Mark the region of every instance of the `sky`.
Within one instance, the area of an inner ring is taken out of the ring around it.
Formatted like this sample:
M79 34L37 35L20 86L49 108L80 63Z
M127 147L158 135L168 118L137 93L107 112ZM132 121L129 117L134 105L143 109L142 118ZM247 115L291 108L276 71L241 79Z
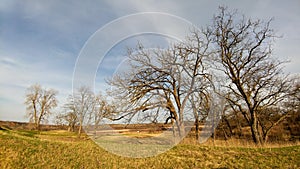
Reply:
M105 86L103 81L109 73L116 72L122 65L126 51L126 47L131 47L140 41L148 47L163 46L170 42L180 41L187 32L188 28L192 25L200 28L210 24L220 5L224 5L232 9L237 9L247 17L263 19L274 18L272 26L281 37L277 39L274 48L274 56L284 60L290 60L283 71L287 73L296 74L300 73L300 47L300 0L283 1L279 0L242 0L238 1L228 0L192 0L188 1L170 0L159 1L155 0L108 0L96 1L88 0L84 1L74 0L0 0L0 120L21 121L28 121L25 115L26 108L24 104L26 90L30 85L38 83L47 89L53 88L59 91L58 98L60 108L64 103L68 95L72 93L72 89L83 82L88 81L94 85L96 92Z

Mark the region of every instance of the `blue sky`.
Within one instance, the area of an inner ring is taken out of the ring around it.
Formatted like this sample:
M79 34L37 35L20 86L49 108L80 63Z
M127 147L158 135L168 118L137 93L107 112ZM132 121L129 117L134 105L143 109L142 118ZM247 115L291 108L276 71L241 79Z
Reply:
M283 1L277 0L255 0L249 1L209 0L179 1L167 0L163 1L145 0L113 0L93 1L89 0L85 1L67 0L0 0L0 120L26 121L24 100L26 88L32 84L38 83L47 88L53 88L59 91L58 99L59 97L60 107L65 101L65 97L72 92L72 82L74 67L81 50L93 34L94 36L96 31L108 25L111 26L111 35L109 31L106 38L100 41L104 44L109 41L109 37L114 35L117 31L134 30L137 26L123 22L118 23L117 27L113 27L112 22L121 17L143 12L159 12L182 18L199 27L209 24L219 5L226 5L232 9L236 8L247 16L254 18L268 19L274 17L273 27L282 38L278 39L274 47L274 55L282 59L287 59L291 60L284 70L288 73L300 73L300 47L300 1L296 0ZM108 69L115 66L116 60L125 53L125 46L133 45L137 41L148 43L151 48L151 42L157 41L154 36L144 35L138 35L125 38L109 50L96 75L96 81L102 78L101 70ZM161 29L167 24L149 20L146 16L145 23L149 22L153 28ZM175 32L177 28L169 26L165 28L166 31ZM104 85L96 82L96 86L101 87ZM173 38L161 38L164 40Z

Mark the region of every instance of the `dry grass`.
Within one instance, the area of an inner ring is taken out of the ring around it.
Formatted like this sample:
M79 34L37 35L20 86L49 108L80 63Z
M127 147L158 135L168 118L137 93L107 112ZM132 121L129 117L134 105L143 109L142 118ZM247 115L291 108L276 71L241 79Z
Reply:
M211 138L206 141L206 142L201 144L201 145L206 146L225 147L230 147L234 148L238 147L245 148L278 148L283 147L300 146L300 141L292 142L277 142L267 143L263 145L260 145L260 146L256 144L250 140L244 139L238 139L234 138L226 140L227 141L223 140L216 139L214 142ZM186 138L180 143L183 144L190 144L194 145L196 144L200 144L198 141L193 138L189 137L190 138Z
M276 148L248 148L253 146L245 144L234 139L226 143L216 142L214 147L210 141L204 145L192 144L189 140L185 140L177 146L166 152L157 156L153 157L137 159L122 157L109 153L96 145L96 144L86 137L78 138L76 134L64 131L46 131L42 132L30 131L24 131L2 130L0 133L0 168L300 168L300 146L292 146Z

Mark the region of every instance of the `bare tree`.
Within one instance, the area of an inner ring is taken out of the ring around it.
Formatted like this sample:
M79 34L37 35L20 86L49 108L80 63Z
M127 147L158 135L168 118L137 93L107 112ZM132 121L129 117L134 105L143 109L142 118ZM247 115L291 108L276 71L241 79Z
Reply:
M99 125L104 118L111 119L112 117L115 112L115 108L113 104L109 103L109 102L106 98L108 97L106 97L100 93L95 97L94 104L94 110L90 115L90 117L89 117L91 121L89 123L94 126L94 131L95 133Z
M271 20L266 22L259 20L255 20L247 19L243 16L239 18L236 11L231 12L224 7L220 7L220 13L214 17L213 25L207 28L206 35L210 37L212 41L211 45L211 49L215 51L216 69L222 71L227 78L223 85L224 89L227 93L227 99L233 104L235 108L239 110L251 128L253 141L258 144L265 142L269 131L287 116L287 112L283 111L277 112L278 118L272 118L272 125L266 128L265 124L259 119L265 119L272 115L266 112L275 110L274 107L279 107L282 102L286 99L289 94L289 90L291 87L291 81L288 77L283 75L281 68L282 62L272 57L272 46L275 36L274 32L270 27Z
M299 75L294 77L297 79L298 79L291 89L291 97L284 103L282 107L286 110L284 111L288 111L290 112L287 118L286 120L285 118L285 122L287 122L287 128L290 132L292 141L295 138L300 135L300 77Z
M66 111L66 113L62 113L58 114L55 118L56 118L55 121L56 119L56 124L63 125L67 125L68 127L68 131L70 131L74 132L76 127L78 124L78 118L76 113L73 109L75 108L72 107L67 107L69 108L64 108Z
M73 120L72 121L72 122L76 122L74 120L78 120L79 126L78 132L78 136L80 136L82 132L83 126L86 119L94 110L95 107L94 96L93 92L87 87L86 86L82 86L73 93L73 95L69 96L68 101L69 102L65 104L65 106L69 113L67 113L67 117L71 117L69 118Z
M115 87L115 94L120 101L120 103L125 103L124 109L121 111L125 113L121 117L127 116L132 117L137 114L149 111L154 112L160 108L162 112L169 112L166 122L170 121L175 123L179 136L181 137L185 135L185 130L184 119L187 113L187 108L186 108L193 93L198 92L210 86L210 79L205 60L209 57L208 48L208 39L203 39L199 36L199 32L194 31L192 36L188 37L185 43L180 43L175 45L171 48L165 50L159 49L145 49L140 43L136 49L129 49L128 54L130 65L130 69L128 72L114 76L109 83Z
M30 86L27 90L26 98L25 99L25 103L27 106L27 115L30 119L30 122L32 122L35 124L35 128L39 130L40 129L40 125L42 121L47 119L47 117L53 112L51 112L57 105L58 100L57 102L56 96L58 92L52 89L46 90L48 89L44 89L38 84L37 84Z
M205 88L203 91L195 93L192 96L191 94L190 103L192 104L190 104L192 108L195 121L195 128L196 140L198 140L199 139L200 123L206 120L210 111L211 102L212 102L210 94Z

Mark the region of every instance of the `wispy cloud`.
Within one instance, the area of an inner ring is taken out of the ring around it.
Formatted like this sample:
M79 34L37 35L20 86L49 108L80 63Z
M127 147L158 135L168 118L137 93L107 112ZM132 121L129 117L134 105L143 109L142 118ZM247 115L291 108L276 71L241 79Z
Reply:
M18 64L20 63L16 62L17 61L13 59L8 57L2 57L4 58L0 58L0 65L4 67L15 67L20 65Z
M73 71L76 59L81 49L90 36L110 22L121 17L141 12L161 12L183 18L200 27L206 26L211 20L219 5L226 5L230 8L236 8L246 15L256 18L268 18L275 17L273 26L283 38L278 39L274 51L276 56L283 59L289 58L291 62L285 70L292 73L300 72L299 46L300 42L300 20L300 2L296 0L286 1L232 1L228 0L220 1L200 0L189 1L169 0L160 2L153 0L146 1L134 0L123 1L109 0L95 2L91 0L85 1L68 0L64 1L58 0L45 1L33 0L26 1L8 0L2 0L0 4L0 87L0 119L24 120L25 107L23 103L25 90L30 84L39 83L48 88L54 88L60 91L59 97L62 104L65 96L71 92ZM99 44L107 44L122 31L137 32L141 29L163 32L170 35L180 32L186 34L186 24L175 25L171 16L167 19L145 15L142 19L128 22L126 19L119 23L118 27L112 27ZM133 47L138 39L151 48L151 43L164 45L168 38L162 37L156 39L150 36L143 35L128 37L114 46L103 61L99 75L111 73L112 68L120 63L126 52L126 46ZM94 50L103 50L95 46ZM106 85L100 81L100 86ZM90 62L86 62L87 68Z

